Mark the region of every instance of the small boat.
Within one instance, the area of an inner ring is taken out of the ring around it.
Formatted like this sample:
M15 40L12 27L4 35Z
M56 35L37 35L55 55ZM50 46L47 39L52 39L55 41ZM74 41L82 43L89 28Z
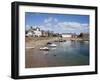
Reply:
M41 47L40 50L49 51L49 48L47 47Z
M66 40L56 40L53 42L66 42Z
M53 44L50 42L48 42L47 45L49 44Z
M55 44L50 44L49 46L54 47L58 46Z
M59 40L59 42L66 42L66 40Z

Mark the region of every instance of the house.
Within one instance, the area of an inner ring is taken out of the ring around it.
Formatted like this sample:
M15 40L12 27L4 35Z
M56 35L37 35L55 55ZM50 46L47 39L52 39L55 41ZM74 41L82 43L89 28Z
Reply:
M42 37L53 37L54 34L53 31L48 31L50 30L47 31L41 30L42 34Z
M82 39L83 38L85 40L89 40L89 33L83 33Z
M30 29L26 31L26 36L37 37L38 37L42 36L42 32L41 32L40 28L36 27L38 28L35 28L31 27Z
M70 37L72 37L72 33L62 33L62 37L72 38Z
M41 30L42 34L42 37L48 37L48 32L43 30Z
M77 38L79 36L75 33L73 33L72 36L72 38Z
M36 37L38 37L42 36L42 32L41 32L40 28L36 27L38 28L34 29L34 33Z
M89 33L83 33L83 38L89 38Z
M26 31L26 36L28 37L31 36L29 37L34 37L35 36L32 26L30 29Z

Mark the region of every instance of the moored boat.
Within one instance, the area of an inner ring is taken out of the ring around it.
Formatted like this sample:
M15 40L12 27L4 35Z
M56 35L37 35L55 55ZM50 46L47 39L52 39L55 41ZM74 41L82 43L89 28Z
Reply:
M49 48L47 47L41 47L40 50L49 51Z
M51 42L48 42L47 45L52 44Z
M66 40L56 40L53 42L66 42Z
M57 45L53 43L48 46L54 47L58 46Z

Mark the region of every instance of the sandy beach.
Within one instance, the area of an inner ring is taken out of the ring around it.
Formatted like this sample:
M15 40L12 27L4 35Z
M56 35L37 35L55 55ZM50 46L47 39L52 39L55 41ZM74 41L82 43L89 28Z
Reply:
M26 47L32 47L36 48L39 47L44 46L49 42L55 41L58 40L58 37L40 37L34 38L32 37L28 38L30 37L26 37L25 41L27 41L25 43ZM62 38L62 40L66 40L67 41L71 40L74 41L72 40L81 41L84 39L80 38Z
M34 38L36 39L32 38L26 38L26 42L25 43L26 47L32 47L37 48L38 47L45 46L47 42L49 42L57 40L57 38L55 37L41 37L39 38Z

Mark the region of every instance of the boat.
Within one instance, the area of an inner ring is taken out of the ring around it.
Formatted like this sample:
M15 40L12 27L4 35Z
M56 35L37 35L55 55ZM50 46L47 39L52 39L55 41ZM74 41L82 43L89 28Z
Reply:
M66 42L66 40L56 40L53 42Z
M51 42L48 42L47 45L52 44Z
M54 47L58 46L57 45L52 43L53 44L51 44L48 46Z
M47 47L41 47L40 50L49 51L49 48Z

